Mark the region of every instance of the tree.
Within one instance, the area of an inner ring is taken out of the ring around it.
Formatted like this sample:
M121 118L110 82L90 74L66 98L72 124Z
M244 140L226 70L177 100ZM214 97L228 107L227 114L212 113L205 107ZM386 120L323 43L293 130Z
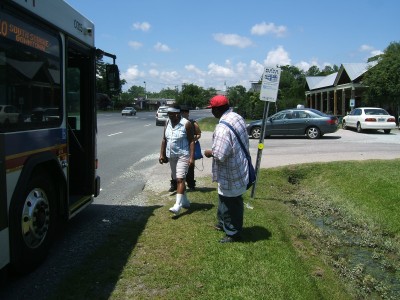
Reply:
M319 76L320 72L319 68L316 66L314 65L310 67L306 73L306 76Z
M322 76L326 76L332 74L336 72L338 72L339 68L337 65L333 65L333 67L329 65L325 66L323 70L317 75Z
M230 87L228 88L227 92L227 96L230 102L230 104L232 107L236 107L240 104L245 102L246 90L242 85L236 85L238 86Z
M399 114L400 100L400 42L392 42L385 50L383 54L374 58L378 63L364 74L363 81L364 85L369 86L365 94L367 103L381 106L393 112L397 111Z
M178 104L181 105L189 106L191 108L199 106L204 102L203 95L203 93L204 89L194 84L184 84L181 92L176 99Z
M144 87L143 86L139 86L133 85L128 89L126 93L129 94L129 95L132 99L141 97L145 98L145 96L146 92Z
M297 104L304 102L305 80L305 75L303 71L298 68L294 66L286 65L288 66L281 66L281 75L280 79L277 105L282 109L296 107Z
M163 89L158 93L156 98L172 99L176 99L176 98L178 94L178 90L176 86L174 89L170 88Z

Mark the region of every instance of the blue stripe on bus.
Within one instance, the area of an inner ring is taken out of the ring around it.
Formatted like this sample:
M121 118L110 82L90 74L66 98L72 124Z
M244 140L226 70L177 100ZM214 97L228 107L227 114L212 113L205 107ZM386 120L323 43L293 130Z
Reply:
M12 133L4 135L4 141L5 149L3 155L7 156L14 155L39 149L53 146L59 144L65 144L67 139L66 134L66 128L54 128L56 129L37 130L33 131L19 132Z

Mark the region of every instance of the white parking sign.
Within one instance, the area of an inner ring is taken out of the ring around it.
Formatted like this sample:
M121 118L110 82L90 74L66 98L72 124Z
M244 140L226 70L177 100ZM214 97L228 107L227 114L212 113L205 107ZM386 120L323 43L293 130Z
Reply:
M264 101L275 102L276 102L277 99L277 95L279 87L281 69L279 68L270 67L266 67L264 71L262 82L262 84L260 94L260 100Z

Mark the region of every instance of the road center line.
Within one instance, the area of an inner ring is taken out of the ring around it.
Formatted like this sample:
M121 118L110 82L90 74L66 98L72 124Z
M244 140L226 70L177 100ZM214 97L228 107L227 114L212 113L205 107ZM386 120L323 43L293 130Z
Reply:
M112 136L124 133L122 132L119 132L111 134L108 135L109 137Z

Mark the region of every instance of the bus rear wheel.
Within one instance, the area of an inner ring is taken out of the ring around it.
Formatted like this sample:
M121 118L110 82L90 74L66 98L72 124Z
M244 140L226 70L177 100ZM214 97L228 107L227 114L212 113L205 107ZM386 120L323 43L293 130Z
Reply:
M47 175L40 173L35 173L31 178L25 190L16 199L12 205L10 213L10 217L11 266L11 270L17 273L25 273L34 269L46 257L54 237L56 222L56 210L55 206L56 200L56 194L54 189L54 185Z

